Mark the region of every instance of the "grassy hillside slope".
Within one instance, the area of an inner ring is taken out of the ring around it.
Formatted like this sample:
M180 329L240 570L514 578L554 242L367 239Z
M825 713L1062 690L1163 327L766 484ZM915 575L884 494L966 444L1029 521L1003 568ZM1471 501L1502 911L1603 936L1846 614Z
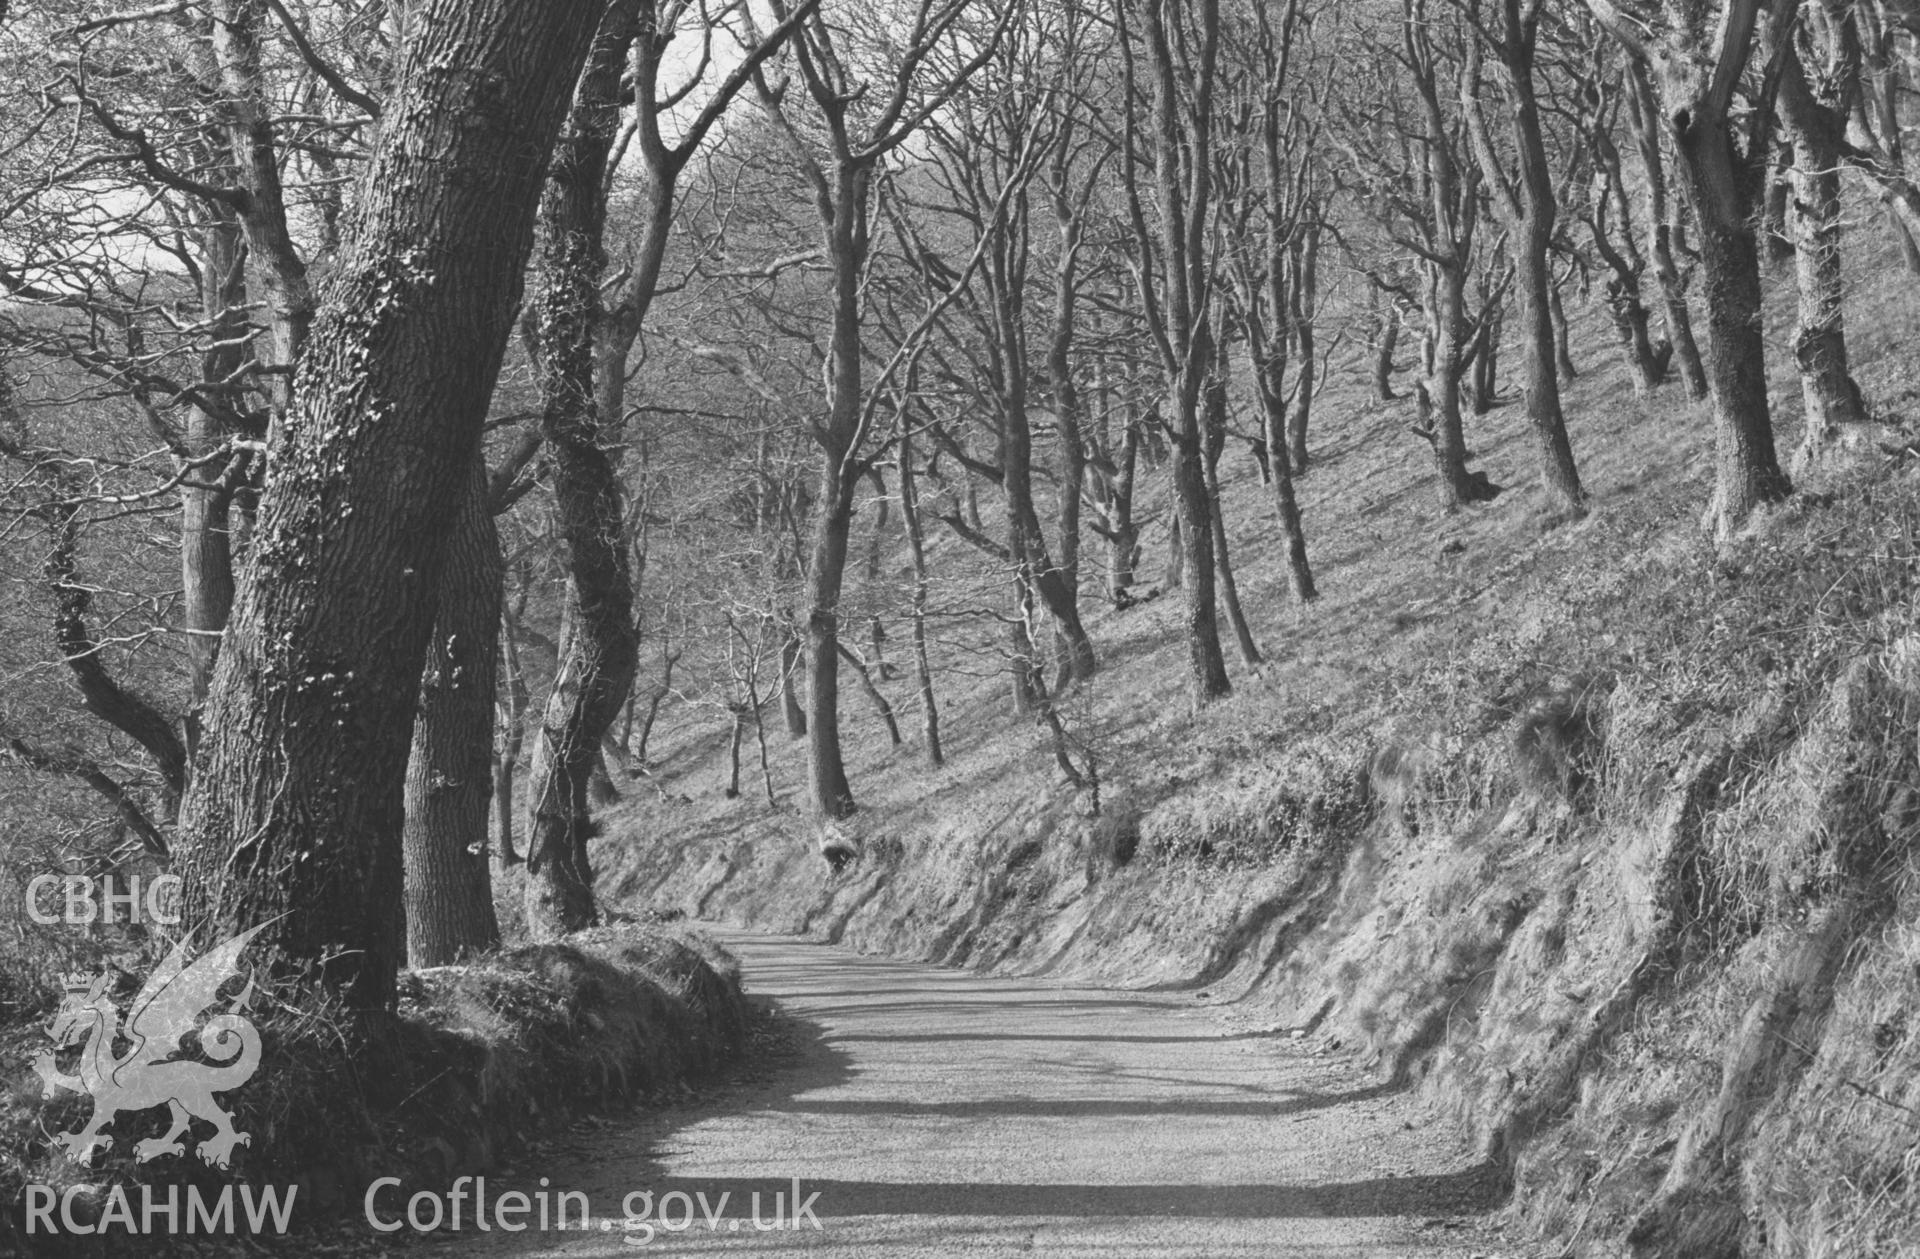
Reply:
M1010 714L1003 676L985 653L939 679L950 764L930 772L913 740L891 747L856 692L844 697L861 857L833 873L802 810L803 745L777 737L772 768L780 809L752 790L726 799L725 731L689 718L655 735L660 762L608 817L599 859L608 896L952 963L1143 984L1193 984L1332 1045L1361 1048L1384 1074L1451 1104L1515 1180L1515 1217L1572 1253L1690 1256L1912 1253L1920 1244L1920 1021L1920 909L1914 872L1920 825L1920 640L1912 617L1920 496L1914 461L1884 457L1801 480L1802 493L1721 553L1697 529L1710 482L1710 417L1672 385L1636 403L1598 316L1587 313L1566 406L1593 513L1557 527L1540 512L1523 412L1512 403L1469 425L1478 465L1510 491L1455 517L1438 510L1426 446L1406 431L1409 405L1365 401L1358 364L1339 365L1318 410L1317 458L1301 487L1322 599L1306 609L1288 603L1273 518L1250 460L1229 455L1226 507L1243 597L1268 662L1252 671L1232 656L1233 699L1190 716L1176 598L1113 612L1087 600L1104 671L1063 703L1070 729L1099 771L1098 799L1061 781L1042 734ZM1905 358L1920 322L1909 279L1880 258L1860 268L1850 330L1860 384L1889 420L1911 424L1920 387ZM1789 368L1789 293L1776 293L1769 343L1783 450L1797 440L1799 391ZM911 727L908 684L885 686Z

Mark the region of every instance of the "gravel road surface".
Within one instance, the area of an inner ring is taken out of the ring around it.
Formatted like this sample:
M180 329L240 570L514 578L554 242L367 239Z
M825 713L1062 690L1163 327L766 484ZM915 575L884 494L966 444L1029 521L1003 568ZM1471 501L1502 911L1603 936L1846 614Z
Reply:
M1482 1218L1494 1206L1489 1177L1441 1121L1332 1056L1316 1056L1282 1029L1244 1026L1202 994L1110 990L988 976L886 960L797 939L726 932L720 938L741 957L749 992L774 1001L787 1019L744 1078L684 1104L575 1136L485 1186L489 1204L505 1191L585 1194L592 1214L582 1229L576 1198L565 1229L532 1227L518 1234L461 1232L462 1255L600 1257L658 1253L850 1256L1160 1256L1220 1259L1231 1256L1512 1256Z

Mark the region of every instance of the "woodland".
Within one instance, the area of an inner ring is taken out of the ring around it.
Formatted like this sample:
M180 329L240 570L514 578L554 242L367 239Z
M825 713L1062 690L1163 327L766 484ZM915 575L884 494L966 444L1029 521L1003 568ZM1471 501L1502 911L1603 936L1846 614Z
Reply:
M941 772L947 695L991 679L990 738L1029 741L1096 814L1112 772L1075 706L1111 664L1092 614L1174 606L1186 721L1224 704L1290 643L1250 618L1241 590L1257 581L1309 621L1326 585L1395 555L1315 563L1335 545L1301 504L1344 420L1335 386L1394 415L1383 440L1419 467L1420 495L1395 509L1446 522L1522 496L1536 533L1577 529L1595 509L1570 383L1604 359L1635 402L1659 400L1711 438L1695 515L1710 546L1735 547L1827 468L1910 441L1849 360L1850 265L1920 271L1920 194L1905 150L1920 59L1915 0L609 0L15 0L0 11L0 806L8 894L44 870L174 872L189 927L219 938L257 927L276 968L374 1011L394 1004L400 975L602 923L603 813L615 799L681 791L656 770L657 731L706 730L724 747L725 799L761 802L838 869L878 785L849 767L850 726L884 732L901 783ZM1496 406L1524 417L1524 474L1501 485L1476 456L1477 430ZM1785 342L1764 335L1768 299L1791 319Z

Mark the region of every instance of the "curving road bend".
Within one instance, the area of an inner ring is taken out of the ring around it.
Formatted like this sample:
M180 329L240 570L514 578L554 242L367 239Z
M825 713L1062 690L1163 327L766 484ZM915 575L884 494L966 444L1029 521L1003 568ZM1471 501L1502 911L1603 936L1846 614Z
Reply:
M849 1256L1003 1256L1039 1251L1058 1256L1383 1256L1457 1259L1516 1254L1488 1230L1489 1178L1438 1120L1429 1125L1406 1096L1370 1087L1359 1072L1310 1055L1281 1033L1237 1028L1191 993L1140 993L980 975L869 957L798 939L720 932L742 960L749 992L774 999L800 1032L769 1070L693 1103L650 1113L634 1125L582 1135L487 1189L585 1193L592 1214L583 1230L576 1198L567 1229L460 1234L462 1255L599 1257L659 1253Z

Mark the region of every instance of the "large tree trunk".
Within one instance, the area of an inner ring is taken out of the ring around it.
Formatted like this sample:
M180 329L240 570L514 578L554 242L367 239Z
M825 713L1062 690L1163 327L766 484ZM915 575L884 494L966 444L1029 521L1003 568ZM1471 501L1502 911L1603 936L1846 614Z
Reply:
M1781 50L1780 105L1795 160L1788 176L1793 195L1786 221L1792 240L1798 302L1794 349L1804 400L1804 433L1796 461L1803 467L1814 465L1851 432L1857 433L1869 420L1864 398L1851 373L1845 335L1845 293L1841 254L1840 162L1844 135L1844 117L1817 99L1789 38Z
M439 605L422 684L405 787L406 817L403 841L409 965L417 968L450 964L499 944L499 932L493 905L487 838L491 801L496 680L503 595L504 561L488 498L485 467L476 459L472 486L455 519L442 574Z
M1548 255L1548 238L1542 231L1542 218L1550 218L1550 188L1546 204L1533 206L1527 215L1526 246L1515 250L1523 334L1524 395L1535 438L1542 482L1548 502L1560 511L1583 512L1585 496L1574 461L1561 407L1551 296L1552 281Z
M1218 0L1197 0L1190 15L1164 0L1142 5L1146 51L1151 77L1151 154L1161 297L1148 307L1157 310L1164 371L1172 410L1172 477L1181 539L1187 558L1184 592L1192 701L1196 710L1231 693L1216 621L1211 498L1204 474L1201 392L1213 366L1207 311L1213 266L1208 231L1212 197L1212 103L1220 39ZM1196 40L1169 31L1169 21L1191 20ZM1131 48L1127 66L1132 83Z
M309 969L358 1006L388 1004L402 950L403 789L413 716L448 534L468 479L519 295L545 163L601 5L584 0L428 0L416 10L351 231L295 378L295 422L285 425L259 515L257 538L218 662L196 779L185 806L178 855L186 922L199 938L221 938L265 924L261 941L283 970Z
M554 495L568 558L568 596L573 616L536 747L527 853L526 911L528 931L536 939L549 939L590 925L597 917L588 847L594 779L601 763L601 743L630 694L639 655L630 559L621 489L613 459L603 442L618 431L621 415L602 415L595 371L604 253L606 167L618 129L623 70L634 38L639 0L618 0L600 26L551 166L541 216L543 229L542 284L537 310L543 404L542 427L553 471Z
M1449 512L1484 498L1467 469L1460 380L1464 374L1465 289L1466 277L1461 267L1435 267L1429 282L1427 298L1428 335L1432 344L1431 367L1424 383L1424 395L1430 410L1430 436L1440 481L1442 503Z
M1708 307L1709 346L1707 363L1715 404L1717 453L1715 493L1712 510L1716 534L1724 536L1738 527L1757 505L1784 498L1792 486L1778 463L1766 388L1760 276L1755 234L1750 220L1701 223L1701 249Z
M1785 497L1792 486L1778 463L1766 386L1761 278L1755 227L1755 157L1737 151L1726 104L1732 89L1718 75L1711 83L1696 62L1673 56L1664 63L1669 79L1664 97L1675 126L1675 139L1699 231L1710 335L1708 369L1716 416L1716 486L1710 514L1715 535L1723 539L1739 528L1756 506ZM1738 0L1733 9L1744 20L1749 39L1729 41L1745 59L1757 4L1754 0ZM1709 37L1704 29L1675 36L1691 49ZM1722 51L1723 58L1736 54L1731 47Z

